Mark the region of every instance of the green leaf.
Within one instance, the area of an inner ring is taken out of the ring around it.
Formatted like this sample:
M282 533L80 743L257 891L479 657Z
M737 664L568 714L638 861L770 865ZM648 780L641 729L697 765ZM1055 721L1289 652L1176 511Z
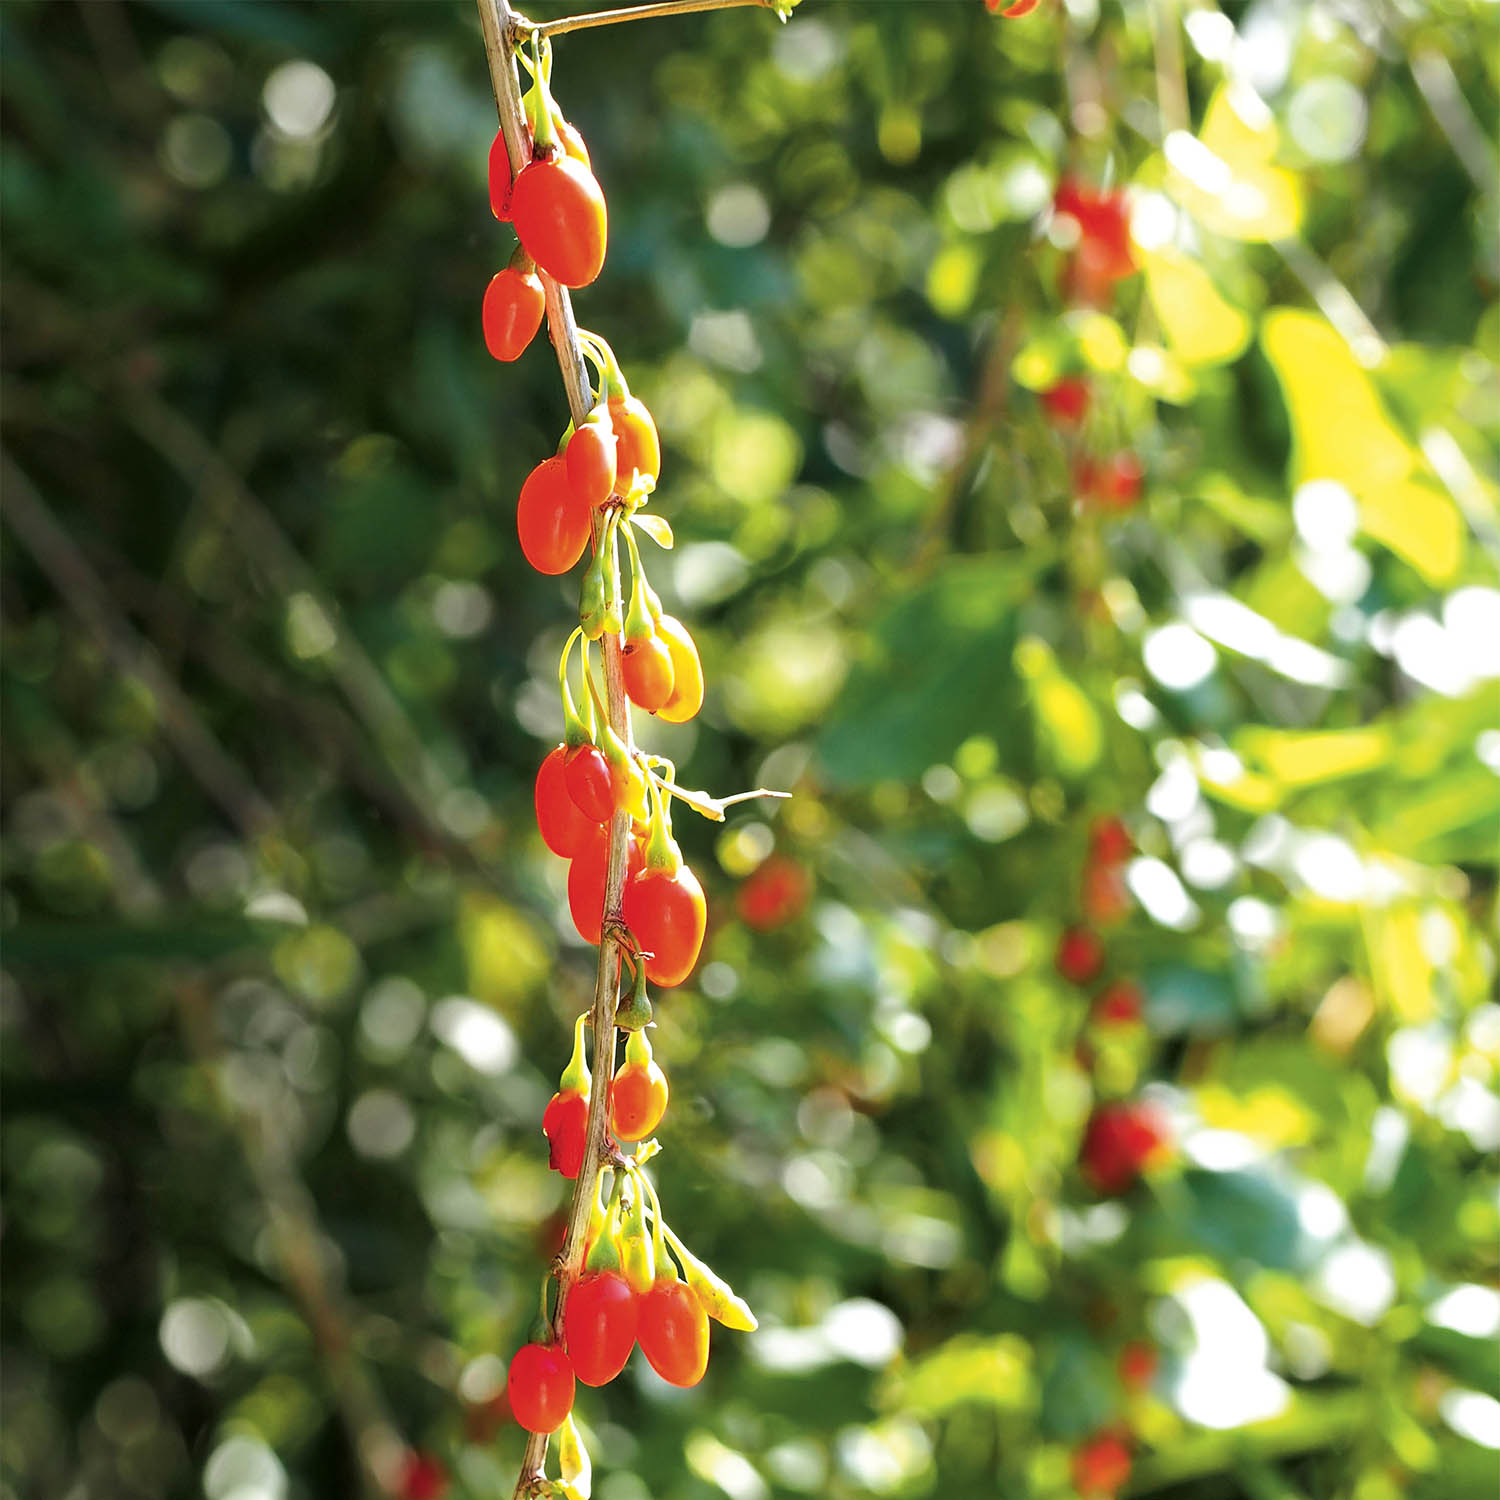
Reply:
M932 765L946 760L971 734L1016 731L1024 701L1012 662L1016 605L1026 594L1042 560L1038 551L1024 557L952 559L930 580L896 602L873 624L866 658L854 669L833 708L818 748L823 767L834 783L856 787L887 779L911 781Z

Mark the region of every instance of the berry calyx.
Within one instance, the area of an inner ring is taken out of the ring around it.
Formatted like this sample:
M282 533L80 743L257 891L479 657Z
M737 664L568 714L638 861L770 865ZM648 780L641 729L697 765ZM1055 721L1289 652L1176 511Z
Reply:
M1158 1109L1142 1100L1100 1104L1089 1118L1080 1150L1080 1168L1084 1177L1097 1192L1104 1195L1118 1195L1131 1187L1144 1170L1163 1157L1169 1147L1170 1131L1167 1121Z
M564 1310L564 1334L569 1355L576 1378L592 1388L605 1385L621 1372L635 1344L639 1318L639 1301L619 1269L586 1272L571 1289Z
M1106 956L1104 946L1097 936L1087 928L1072 926L1064 930L1059 939L1055 956L1055 965L1060 975L1069 982L1079 985L1089 984L1103 970Z
M559 153L538 156L517 175L510 196L510 216L522 243L540 268L564 286L577 289L594 281L603 267L607 246L607 211L604 195L590 168L571 156Z
M567 572L578 562L590 537L593 509L581 500L569 484L564 459L555 455L537 464L523 485L517 508L517 529L523 553L533 568L548 576Z
M507 1389L511 1410L520 1425L532 1433L551 1433L559 1427L572 1409L575 1393L575 1376L568 1357L558 1344L529 1343L521 1348L511 1361L507 1377Z
M674 1272L669 1275L660 1273L641 1304L637 1338L648 1361L659 1376L674 1386L691 1387L701 1380L706 1370L709 1352L709 1319L697 1296L687 1284L677 1279Z
M656 638L665 643L672 660L672 692L657 711L657 717L664 719L670 724L686 724L703 706L703 664L698 655L698 649L686 626L676 616L658 614L656 618Z
M628 1142L641 1141L654 1133L666 1111L669 1093L666 1075L654 1058L646 1032L642 1029L631 1032L624 1059L611 1082L610 1103L611 1130L618 1140Z
M595 407L583 424L574 430L566 445L565 462L569 482L580 499L591 506L600 506L609 499L615 484L617 468L617 443L605 405Z
M534 803L538 827L544 843L553 854L572 859L605 819L589 816L570 789L567 770L568 756L572 753L566 744L559 744L545 757L537 774L534 791ZM579 746L579 750L591 750L593 746ZM587 768L580 775L587 776Z
M769 931L785 925L796 918L805 909L812 890L812 880L806 869L797 861L784 855L771 854L741 884L736 894L736 910L746 925L758 931Z
M540 326L545 310L545 293L530 258L519 248L510 264L491 279L483 297L481 311L482 328L487 350L497 360L508 362L518 359L532 341Z
M586 1012L576 1019L573 1052L559 1082L559 1087L543 1114L543 1130L549 1142L549 1166L568 1179L576 1179L581 1169L586 1149L589 1104L592 1079L586 1060L583 1033L588 1018Z

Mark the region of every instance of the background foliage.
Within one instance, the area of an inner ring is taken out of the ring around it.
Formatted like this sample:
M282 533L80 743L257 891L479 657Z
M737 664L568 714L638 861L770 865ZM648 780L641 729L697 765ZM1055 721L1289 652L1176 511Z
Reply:
M659 416L667 453L659 504L681 541L652 579L700 637L711 688L701 724L651 732L693 786L789 785L796 800L678 831L711 896L707 966L659 1005L658 1053L674 1083L660 1180L672 1222L758 1309L761 1333L718 1338L704 1385L677 1394L638 1369L582 1403L601 1498L1069 1494L1081 1440L1123 1426L1136 1450L1129 1492L1205 1498L1492 1494L1500 1432L1495 951L1500 792L1495 7L1476 1L1059 4L1001 23L976 0L809 1L787 28L749 10L561 38L555 87L589 141L612 214L609 264L578 302ZM479 295L513 242L488 214L483 172L495 117L471 4L12 0L0 11L4 373L4 1379L0 1494L269 1500L356 1493L356 1441L389 1422L474 1497L509 1494L521 1441L491 1398L529 1317L563 1188L547 1171L538 1121L592 977L530 813L530 777L559 726L550 678L573 589L525 568L510 512L520 481L567 420L547 350L499 368L479 340ZM1109 972L1144 987L1144 1023L1106 1036L1052 956L1078 905L1092 821L1117 813L1135 838L1131 913L1107 935ZM1142 266L1102 309L1069 311L1043 213L1062 170L1135 187ZM1074 1165L1094 1100L1143 1093L1173 1119L1174 1153L1120 1199L1100 1200ZM807 909L765 933L736 918L735 889L774 846L814 877ZM1125 513L1074 502L1069 447L1142 456L1145 498ZM1058 430L1032 391L1086 370L1095 402L1081 437ZM1120 1349L1144 1338L1160 1352L1147 1389L1121 1384Z

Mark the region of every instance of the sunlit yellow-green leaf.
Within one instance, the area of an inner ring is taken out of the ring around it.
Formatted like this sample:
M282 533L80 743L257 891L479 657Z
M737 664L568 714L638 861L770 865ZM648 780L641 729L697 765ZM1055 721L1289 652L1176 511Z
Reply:
M1381 726L1340 731L1304 732L1256 728L1245 731L1239 738L1237 748L1286 786L1303 786L1370 771L1387 761L1392 745L1390 732Z
M1019 643L1015 654L1018 673L1027 681L1043 755L1065 775L1083 775L1096 764L1104 746L1100 720L1087 695L1061 671L1049 646L1033 636Z
M926 294L935 311L945 318L961 317L971 307L977 287L981 262L978 250L971 243L954 243L939 251L929 267L926 284Z
M471 893L465 897L460 911L459 932L466 959L469 994L490 1004L519 1000L534 989L547 972L552 958L529 919L520 911L493 897Z
M1218 364L1237 357L1247 345L1251 329L1250 319L1222 296L1201 264L1175 250L1140 252L1147 290L1169 344L1177 355L1188 365Z
M1208 229L1234 239L1264 241L1287 238L1297 232L1302 210L1301 185L1294 173L1270 164L1278 143L1277 129L1266 105L1251 91L1240 86L1223 86L1210 102L1200 134L1174 131L1164 143L1169 191Z
M1462 556L1463 521L1452 500L1424 475L1422 457L1396 428L1365 371L1360 368L1345 342L1320 316L1297 310L1279 309L1267 314L1261 330L1264 349L1282 384L1290 414L1293 437L1292 483L1325 478L1340 481L1358 499L1363 529L1409 563L1431 584L1447 582L1454 576Z
M1025 1405L1031 1382L1028 1351L1022 1340L1010 1334L987 1338L961 1334L887 1382L882 1392L882 1404L921 1416L938 1416L970 1401L1003 1408Z
M1370 960L1377 989L1399 1019L1408 1023L1425 1021L1433 1015L1432 965L1426 955L1422 939L1420 913L1414 905L1406 904L1376 912L1371 918L1369 930Z
M1465 523L1455 503L1433 482L1419 476L1391 485L1373 488L1360 496L1362 530L1410 563L1426 580L1437 585L1455 579L1464 553Z
M1129 351L1129 344L1118 322L1105 314L1089 310L1079 310L1067 315L1065 321L1076 342L1079 354L1085 364L1099 373L1114 373L1123 368Z

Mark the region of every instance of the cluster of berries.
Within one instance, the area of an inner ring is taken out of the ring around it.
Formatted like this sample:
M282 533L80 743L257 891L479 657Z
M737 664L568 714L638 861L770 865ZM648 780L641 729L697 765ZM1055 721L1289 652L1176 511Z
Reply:
M1116 283L1138 270L1129 230L1129 201L1122 190L1093 190L1072 177L1063 177L1055 192L1052 208L1054 222L1066 226L1062 238L1071 243L1061 277L1061 290L1070 301L1087 306L1108 305ZM1090 453L1079 443L1072 459L1072 484L1075 497L1085 506L1108 512L1127 511L1140 500L1146 472L1138 455L1126 449L1103 454ZM1081 434L1093 404L1093 389L1086 373L1067 373L1040 396L1043 408L1053 424L1075 436Z
M672 834L671 805L676 797L709 811L703 795L681 791L671 761L639 752L596 684L589 649L598 642L630 703L671 723L690 721L701 709L705 686L699 653L687 627L664 611L641 562L638 533L670 548L673 534L664 519L643 512L661 475L661 443L651 411L633 394L607 341L580 328L577 346L595 374L588 411L529 474L519 493L516 530L530 566L546 576L567 573L593 548L581 581L579 622L562 651L558 674L564 738L543 760L533 789L537 824L547 849L569 861L568 896L572 919L585 942L603 943L612 835L626 839L624 888L610 934L634 977L614 1016L628 1037L622 1062L614 1069L614 1029L594 1039L594 1067L609 1066L607 1121L591 1182L584 1183L593 1082L584 1044L590 1015L577 1018L572 1057L542 1118L553 1170L578 1183L574 1224L590 1204L581 1271L554 1270L543 1280L538 1326L507 1368L506 1402L517 1423L534 1434L556 1434L565 1494L586 1493L587 1456L571 1416L576 1384L603 1386L620 1372L637 1342L656 1373L678 1387L696 1384L707 1369L709 1318L742 1330L756 1327L750 1309L670 1230L644 1166L659 1150L653 1135L668 1109L669 1087L646 1034L653 1012L646 985L680 986L698 962L708 923L704 893ZM551 48L537 41L527 65L535 80L523 103L530 150L514 176L503 131L490 155L490 196L495 217L513 224L521 244L486 290L481 317L487 348L500 361L520 358L562 287L587 286L602 269L607 241L607 211L584 144L551 97ZM621 598L622 551L631 566L628 603ZM576 646L582 690L576 701L570 678ZM549 1289L558 1282L555 1310L549 1312Z
M1055 955L1056 971L1070 983L1086 989L1102 976L1107 966L1107 950L1098 929L1121 919L1130 907L1122 872L1134 849L1130 834L1118 818L1100 818L1091 829L1089 854L1082 877L1081 902L1089 921L1068 926L1060 936ZM1144 1171L1161 1159L1170 1148L1170 1130L1161 1112L1146 1100L1105 1100L1095 1106L1085 1129L1078 1164L1087 1183L1101 1195L1117 1195L1127 1191ZM1138 986L1128 979L1115 978L1094 995L1089 1016L1091 1039L1082 1049L1082 1060L1094 1066L1096 1084L1100 1079L1099 1052L1121 1037L1137 1038L1142 1031L1143 997Z
M652 1013L639 966L635 984L616 1019L630 1031L624 1059L610 1081L608 1161L613 1183L607 1192L601 1170L593 1195L583 1271L564 1301L559 1338L543 1307L537 1338L519 1351L509 1365L507 1388L510 1410L522 1427L537 1434L557 1430L572 1411L576 1380L597 1388L616 1378L637 1343L654 1371L671 1385L695 1386L708 1366L710 1318L736 1329L754 1329L756 1319L728 1285L688 1250L664 1219L657 1194L641 1167L656 1154L655 1141L646 1142L632 1158L620 1154L617 1142L640 1142L653 1133L666 1112L669 1092L666 1076L654 1059L644 1028ZM577 1020L573 1055L543 1118L554 1170L575 1179L583 1163L592 1077L585 1058L586 1015Z

